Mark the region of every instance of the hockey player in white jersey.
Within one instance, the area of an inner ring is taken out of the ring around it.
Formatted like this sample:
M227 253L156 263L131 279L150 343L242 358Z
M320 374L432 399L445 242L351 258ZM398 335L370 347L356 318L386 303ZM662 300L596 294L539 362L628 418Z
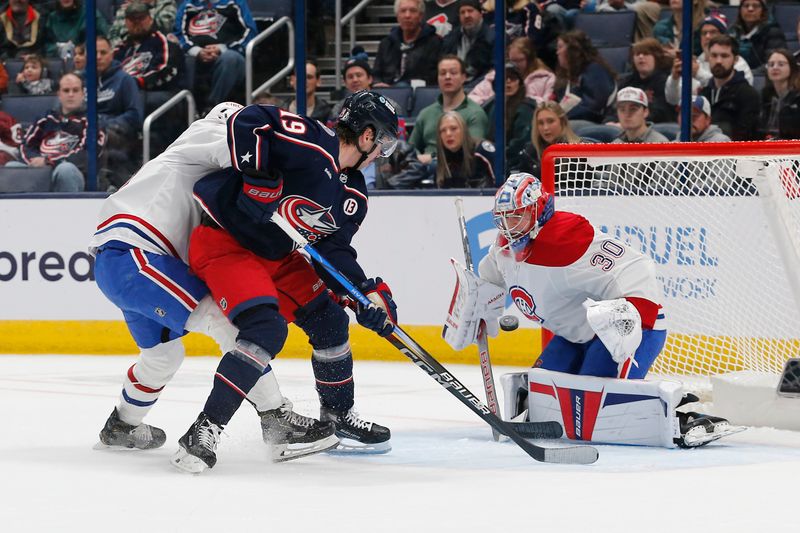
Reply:
M718 438L731 430L726 420L692 413L675 413L675 408L697 398L684 396L678 384L642 381L666 342L665 312L661 304L654 263L647 256L593 227L585 218L577 214L555 210L554 197L543 190L538 179L527 173L512 174L496 193L492 217L500 233L479 266L477 276L454 262L458 280L443 333L446 341L457 350L475 342L478 323L485 319L489 336L496 336L507 293L524 316L540 323L554 334L529 373L504 376L506 418L512 418L527 410L531 421L558 420L569 438L631 444L696 446Z
M202 176L231 165L227 139L227 118L243 106L229 102L217 105L206 117L195 122L164 152L146 164L118 191L109 197L102 206L97 230L90 243L90 251L96 256L95 273L98 286L109 299L121 309L129 329L140 350L139 358L127 372L118 406L112 412L100 434L99 448L110 447L148 449L160 447L167 439L164 431L142 421L183 361L185 353L181 338L188 331L200 332L215 338L223 354L234 348L238 332L214 303L205 284L190 272L188 266L188 243L191 232L200 222L200 210L192 195L194 185ZM293 412L291 402L282 396L272 369L268 366L247 397L260 415L263 435L276 461L288 460L337 446L333 424L320 422Z

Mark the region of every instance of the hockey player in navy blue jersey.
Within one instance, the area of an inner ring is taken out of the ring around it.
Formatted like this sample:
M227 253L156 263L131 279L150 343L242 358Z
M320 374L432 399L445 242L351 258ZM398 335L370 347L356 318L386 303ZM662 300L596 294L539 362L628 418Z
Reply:
M215 374L214 385L202 412L179 442L180 448L173 459L173 465L195 473L215 464L219 432L227 424L255 382L282 348L292 321L306 333L313 349L312 363L321 404L320 420L334 422L341 449L377 453L389 451L390 429L361 419L354 409L353 364L348 335L348 316L328 293L343 293L342 287L323 271L316 272L285 233L269 219L277 210L375 303L355 310L358 323L384 336L392 332L397 313L389 288L380 278L369 279L358 264L351 240L367 214L367 190L361 170L379 156L389 156L397 144L397 116L394 108L383 96L364 90L345 99L335 132L318 122L273 106L253 105L234 113L228 121L228 141L234 167L208 175L195 184L195 196L204 208L204 222L193 231L188 257L192 270L207 284L218 306L239 329L236 347L224 355Z

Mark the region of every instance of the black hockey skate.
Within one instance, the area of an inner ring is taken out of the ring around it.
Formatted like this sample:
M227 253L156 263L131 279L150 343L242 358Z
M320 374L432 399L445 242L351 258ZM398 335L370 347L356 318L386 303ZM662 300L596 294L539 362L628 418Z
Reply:
M315 419L295 413L292 409L292 404L289 400L284 398L284 403L278 408L263 412L259 412L264 442L270 447L271 457L274 462L282 462L321 452L338 446L339 440L335 434L335 425L331 422L321 422Z
M681 436L673 440L680 448L693 448L705 445L726 436L744 431L747 428L739 426L731 426L727 419L693 412L682 413L677 411L680 427Z
M162 429L142 423L136 426L123 422L119 417L118 411L115 407L99 435L100 442L93 447L98 450L111 448L118 449L138 449L142 450L158 448L162 446L166 440L166 434Z
M199 474L207 468L212 468L216 462L216 456L215 452L218 445L223 428L210 420L206 414L201 412L197 419L183 436L178 441L180 447L171 460L172 465L183 471L195 474Z
M338 411L322 406L320 420L324 422L334 422L336 429L335 434L340 440L339 446L332 452L337 453L369 453L376 454L389 452L391 448L390 440L391 434L389 428L363 420L353 408L345 412Z

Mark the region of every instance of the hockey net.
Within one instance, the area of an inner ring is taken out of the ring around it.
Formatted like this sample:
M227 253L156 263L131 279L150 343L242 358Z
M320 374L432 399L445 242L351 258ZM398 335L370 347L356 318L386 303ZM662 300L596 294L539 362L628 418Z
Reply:
M800 355L800 146L800 142L753 142L745 143L707 143L559 145L547 149L542 161L543 188L556 193L556 209L580 213L600 228L653 258L656 265L669 332L666 347L652 369L653 373L677 376L710 376L740 370L780 373L787 359Z

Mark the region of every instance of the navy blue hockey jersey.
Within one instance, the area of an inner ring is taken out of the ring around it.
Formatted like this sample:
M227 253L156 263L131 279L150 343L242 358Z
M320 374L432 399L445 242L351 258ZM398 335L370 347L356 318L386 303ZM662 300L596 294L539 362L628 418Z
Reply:
M344 171L338 167L339 142L336 133L318 122L273 106L263 105L250 105L233 114L228 121L228 142L233 167L206 176L195 184L194 193L206 212L244 247L267 259L280 259L296 248L293 242L276 224L258 224L237 207L237 199L243 192L242 170L246 168L279 171L283 177L283 188L278 212L302 234L333 264L354 283L359 284L367 278L356 260L357 255L350 242L367 213L368 196L364 178L360 171L349 169ZM337 291L340 286L320 270L324 280Z

